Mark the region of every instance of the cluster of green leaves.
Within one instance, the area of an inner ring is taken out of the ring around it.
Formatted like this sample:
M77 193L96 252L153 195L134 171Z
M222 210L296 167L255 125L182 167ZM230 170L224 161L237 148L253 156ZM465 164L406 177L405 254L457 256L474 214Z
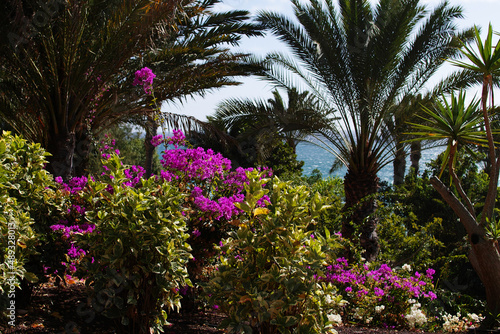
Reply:
M257 172L249 173L250 183L245 186L246 194L245 200L236 205L245 212L241 215L239 229L229 233L229 238L222 241L220 248L222 252L219 268L204 288L209 301L229 316L221 325L231 332L246 333L327 333L331 327L328 317L329 313L339 309L343 303L332 285L318 282L315 277L322 275L330 252L344 250L343 246L327 233L327 239L313 234L308 230L325 208L324 199L317 193L312 195L305 186L291 186L290 182L284 182L275 177L272 181L272 189L270 193L270 203L265 207L258 207L257 202L268 192L261 187L270 179L261 179Z
M4 132L0 140L0 257L3 261L0 265L0 293L5 297L4 292L10 289L11 283L19 288L23 279L31 283L38 281L41 270L40 253L42 249L50 253L50 242L47 238L50 224L51 215L57 216L61 207L56 195L53 178L44 168L47 154L40 144L30 144L18 136L13 136L8 132Z
M477 298L482 296L482 289L479 279L470 266L467 256L469 249L464 228L451 208L440 197L429 181L430 175L440 174L443 158L443 154L428 164L428 168L420 178L412 172L406 178L404 183L393 190L387 188L379 196L380 201L378 214L380 218L378 233L380 237L381 249L378 260L398 266L407 263L418 270L428 267L436 268L439 288L469 294ZM464 176L463 189L470 197L475 199L474 205L480 210L484 202L484 195L487 191L489 176L481 169L473 155L462 155L457 158L455 168L457 174ZM445 180L450 178L446 169L441 177Z
M443 242L438 240L436 236L442 228L442 218L436 217L427 222L420 222L413 212L405 212L405 208L400 203L396 203L389 207L380 205L378 213L381 218L377 230L380 238L381 250L377 260L383 263L389 263L399 266L406 264L410 264L416 269L421 272L430 267L434 266L436 261L435 254L439 253L444 246Z
M95 142L89 154L89 159L87 172L93 176L102 172L101 153L98 148L104 143L108 143L110 137L115 140L114 148L119 150L120 154L119 154L124 164L131 165L144 166L146 160L144 135L141 133L139 128L130 123L123 122L107 128L105 132L97 138L95 138ZM153 173L156 174L161 170L161 166L158 152L156 150L153 155ZM98 145L97 141L99 141L101 145Z
M136 188L123 185L128 179L123 172L125 168L117 155L113 154L110 159L102 161L109 170L101 179L94 181L89 179L87 189L81 194L87 202L87 220L96 226L97 233L84 234L78 240L78 245L88 251L81 263L87 279L85 283L93 288L93 307L108 317L118 319L126 332L139 332L144 329L152 327L158 330L166 323L166 308L180 308L180 296L178 291L181 287L190 284L186 267L187 263L191 257L187 238L185 217L182 213L182 207L185 197L178 188L161 179L152 178L141 179L142 185Z
M292 181L292 184L297 185L302 185L307 186L310 192L314 193L318 192L324 199L328 206L324 208L315 220L316 224L310 227L317 233L323 234L324 230L326 229L331 233L335 233L341 230L342 207L344 202L344 190L343 179L339 177L324 177L319 169L314 169L309 176L298 176L295 174L288 174L285 180Z
M270 155L263 164L263 165L272 169L273 174L281 178L291 177L294 175L301 175L304 162L297 160L297 155L293 148L287 142L280 138L273 143L273 147Z

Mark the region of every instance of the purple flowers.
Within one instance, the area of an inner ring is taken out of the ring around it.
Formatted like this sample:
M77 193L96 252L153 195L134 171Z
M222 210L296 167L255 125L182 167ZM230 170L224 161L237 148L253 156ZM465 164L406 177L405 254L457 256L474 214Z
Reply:
M156 76L152 71L152 70L147 67L142 68L142 69L135 72L135 78L133 82L133 86L142 85L145 92L148 95L152 93L152 86L153 80Z
M161 135L155 135L157 136L153 136L153 138L151 140L151 144L155 147L159 146L163 141L163 136Z
M190 179L195 179L201 181L222 176L224 172L228 172L231 168L231 164L230 160L225 158L219 153L214 153L211 149L205 150L200 147L195 149L175 149L166 151L162 157L161 163L165 170L181 175L185 178Z
M359 297L363 296L370 292L377 297L393 298L403 295L408 298L421 297L432 299L436 298L435 293L429 290L432 288L431 282L426 282L423 276L417 273L413 276L407 277L399 274L390 268L387 264L382 264L377 270L370 270L366 267L361 265L349 267L347 260L343 258L339 258L331 265L327 267L327 276L318 278L322 281L330 282L338 286L344 286L343 290L347 292L356 292ZM426 279L431 281L432 275L436 272L432 269L428 269Z

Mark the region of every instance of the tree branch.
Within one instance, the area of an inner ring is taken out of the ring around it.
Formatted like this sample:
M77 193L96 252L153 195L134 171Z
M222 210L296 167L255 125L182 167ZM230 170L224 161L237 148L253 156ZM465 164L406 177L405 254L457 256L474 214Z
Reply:
M439 193L446 202L453 210L457 215L465 228L468 234L471 235L479 232L481 235L481 231L478 231L479 226L475 218L458 198L451 192L449 188L444 185L439 178L433 176L430 181L435 190Z

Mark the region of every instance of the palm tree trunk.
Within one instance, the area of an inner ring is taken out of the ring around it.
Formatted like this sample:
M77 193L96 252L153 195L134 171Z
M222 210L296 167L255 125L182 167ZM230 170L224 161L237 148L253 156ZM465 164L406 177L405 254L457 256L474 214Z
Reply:
M75 145L74 162L73 161L74 169L74 176L79 176L86 175L88 171L88 166L90 150L92 143L91 137L89 136L87 130L78 134L75 139L76 141Z
M46 169L55 176L53 177L60 176L66 181L70 178L73 172L73 161L76 141L75 134L67 131L65 131L57 135L55 135L50 138L47 146L47 151L52 154L48 158L49 164Z
M419 165L421 157L421 143L420 141L416 141L411 143L410 149L410 153L411 167L414 171L416 176L419 172Z
M369 261L375 260L380 249L376 228L378 224L378 219L373 214L376 209L376 203L373 195L376 194L379 184L379 179L376 172L357 172L348 167L348 171L344 179L344 187L346 199L343 211L345 214L343 219L341 232L343 237L353 240L357 239L355 233L359 233L359 244L364 250L364 258Z
M396 149L395 156L393 163L394 174L393 178L394 184L395 186L403 184L406 168L406 153L404 147L405 146L398 141L396 145Z

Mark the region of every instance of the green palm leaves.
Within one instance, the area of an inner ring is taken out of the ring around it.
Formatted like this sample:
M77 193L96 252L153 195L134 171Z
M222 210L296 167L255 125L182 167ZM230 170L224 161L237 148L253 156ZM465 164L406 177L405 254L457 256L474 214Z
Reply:
M417 115L422 120L422 124L413 123L409 123L416 131L409 134L419 137L409 141L429 140L432 141L444 141L447 147L443 161L441 174L448 163L454 164L458 148L463 147L470 150L470 145L478 145L487 146L487 141L483 127L483 117L479 109L479 100L474 100L466 105L466 96L464 92L460 92L457 97L453 92L449 101L443 96L442 100L436 99L433 110L426 107L422 107L425 116Z
M214 124L236 138L240 143L256 141L256 147L259 154L258 160L262 160L270 155L276 140L284 141L295 151L298 142L305 140L308 135L315 133L319 129L328 127L331 121L330 110L325 107L324 103L309 92L298 92L294 87L286 91L288 104L276 89L273 93L273 97L266 101L243 99L229 99L224 101L219 105L215 114L210 120Z
M261 12L257 19L289 47L294 57L278 53L269 54L266 59L267 68L265 73L268 79L279 86L290 87L298 82L304 82L309 90L330 105L338 117L337 128L325 133L328 145L335 150L337 155L348 167L363 173L368 171L376 173L385 163L389 162L394 146L387 123L394 121L393 106L398 105L407 95L417 95L425 83L436 71L446 58L457 53L457 36L463 37L465 33L458 32L453 25L454 20L461 17L461 9L444 2L430 12L416 0L395 1L383 0L372 7L368 0L338 0L338 7L330 0L311 0L307 2L292 0L297 21L293 21L277 13Z
M493 32L491 24L490 23L484 44L479 33L479 29L475 26L475 44L477 48L477 51L472 49L469 45L462 43L463 49L462 53L469 59L470 63L456 60L450 60L451 63L462 68L485 74L498 75L500 68L500 42L494 47L492 42Z
M289 87L299 80L305 83L307 89L331 106L333 115L338 118L334 125L318 131L319 140L347 166L347 173L344 180L346 207L355 210L343 223L342 235L349 237L354 235L353 225L363 226L360 241L368 259L373 261L378 251L377 237L375 232L376 220L365 220L375 209L373 200L368 200L378 189L378 171L389 162L396 149L396 142L391 132L394 124L404 123L397 119L398 115L394 112L406 97L418 94L426 82L436 71L446 58L457 53L457 37L465 35L455 29L454 20L461 17L461 9L444 2L430 12L417 0L380 0L374 7L368 0L338 0L338 7L330 0L312 0L306 1L292 0L296 17L294 21L275 13L261 12L257 19L289 47L294 57L274 53L266 56L266 77L279 86Z

